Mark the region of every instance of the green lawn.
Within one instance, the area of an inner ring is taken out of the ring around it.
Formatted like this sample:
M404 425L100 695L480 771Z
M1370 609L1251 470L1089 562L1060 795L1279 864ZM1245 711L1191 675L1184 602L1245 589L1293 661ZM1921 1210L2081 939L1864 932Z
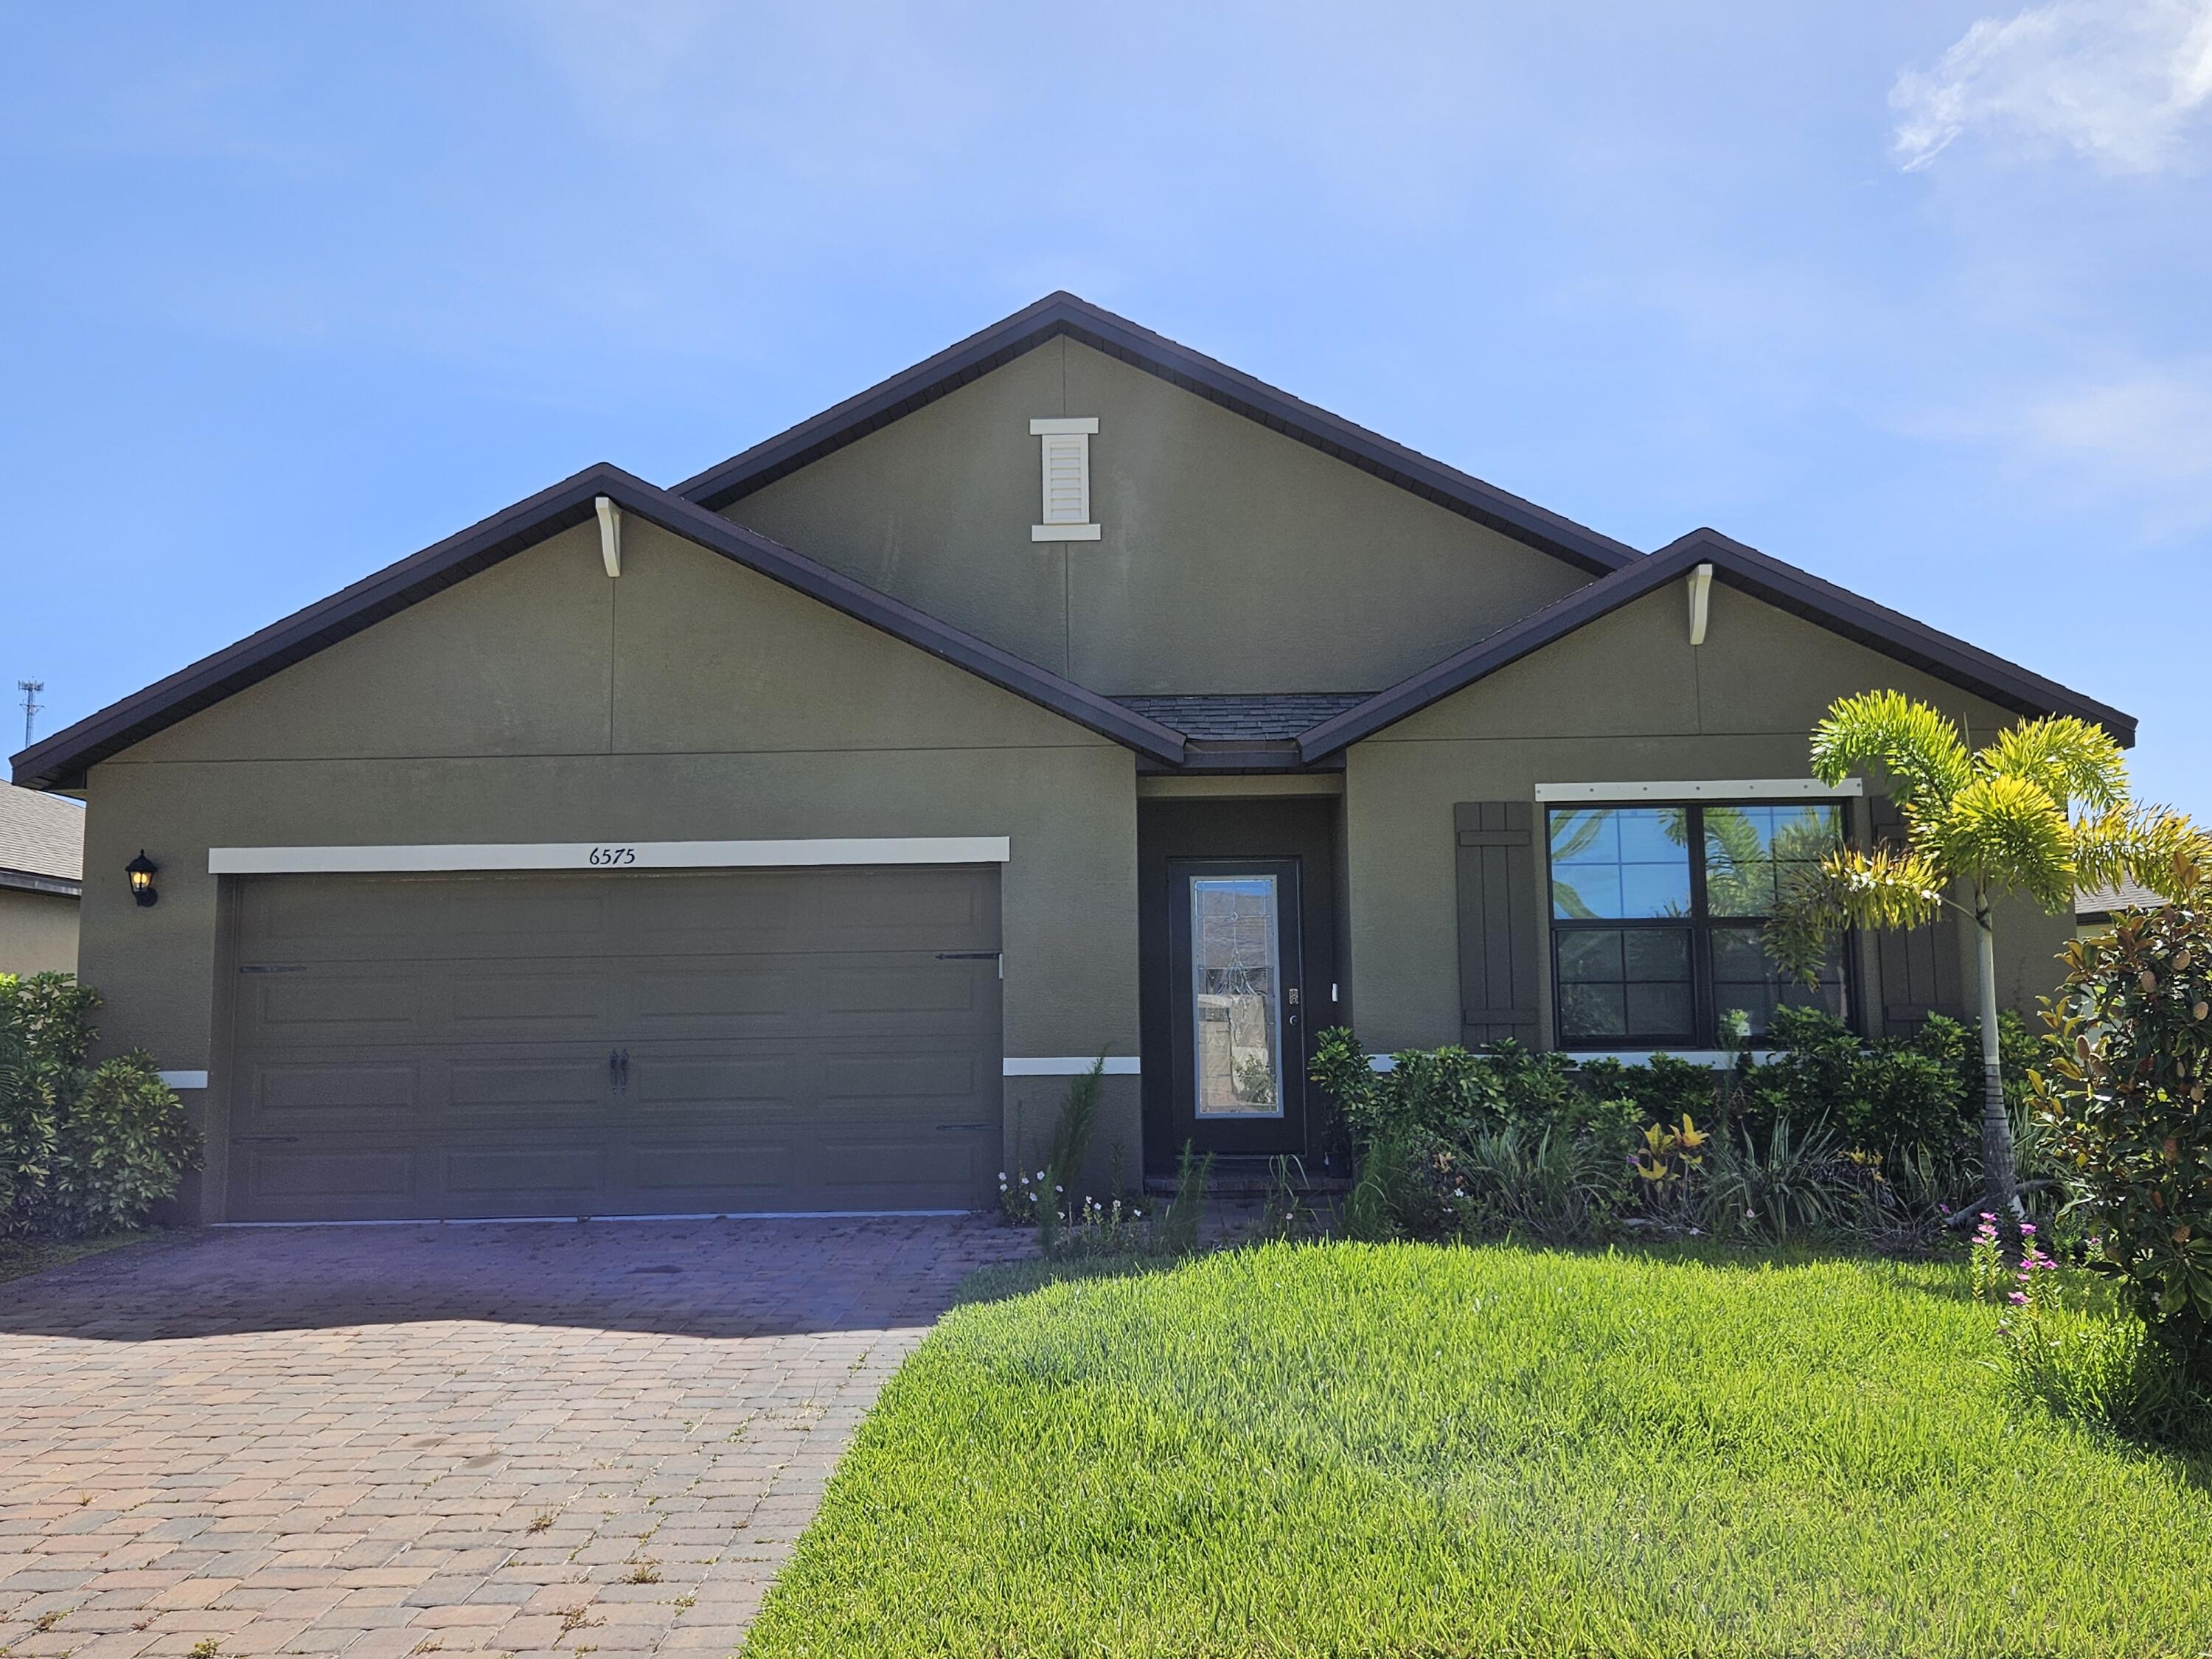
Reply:
M1080 1278L1029 1290L1005 1269L934 1333L893 1380L832 1482L822 1512L772 1592L745 1652L749 1659L834 1655L1240 1656L2185 1656L2212 1646L2212 1467L2118 1444L2034 1412L2008 1412L1986 1364L1993 1313L1966 1300L1961 1269L1833 1260L1782 1261L1329 1244L1217 1255L1156 1273Z

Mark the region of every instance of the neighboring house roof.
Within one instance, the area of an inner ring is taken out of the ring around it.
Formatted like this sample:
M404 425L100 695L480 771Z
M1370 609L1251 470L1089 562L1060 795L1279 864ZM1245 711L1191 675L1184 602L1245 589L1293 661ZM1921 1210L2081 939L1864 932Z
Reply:
M1160 763L1180 763L1185 747L1179 733L1111 700L1036 665L611 465L601 463L316 603L27 749L13 758L16 781L34 789L81 787L88 767L315 653L559 532L592 520L594 498L604 494L624 510L841 611Z
M1601 576L1641 558L1640 551L1425 456L1066 292L1056 292L920 363L674 487L675 494L717 510L963 386L1054 337L1069 337L1506 535Z
M2135 718L1706 528L1700 528L1625 568L1571 593L1300 735L1299 752L1310 763L1343 749L1683 576L1702 563L1713 564L1715 580L2022 714L2073 714L2102 726L2124 744L2131 746L2136 735Z
M2109 887L2077 891L2075 896L2075 910L2077 921L2092 922L2106 921L2115 912L2133 909L2156 909L2168 902L2164 897L2139 884L2124 881Z
M84 810L75 801L0 782L0 887L59 893L74 897L81 893L84 823Z
M1291 741L1316 725L1366 701L1369 692L1326 694L1126 696L1116 699L1122 706L1198 741Z

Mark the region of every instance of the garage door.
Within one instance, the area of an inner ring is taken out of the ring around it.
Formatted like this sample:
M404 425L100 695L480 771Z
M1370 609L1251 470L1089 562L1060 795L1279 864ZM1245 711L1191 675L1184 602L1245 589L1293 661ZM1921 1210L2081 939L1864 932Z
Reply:
M1000 1147L1000 1006L998 870L996 866L443 877L278 876L243 878L239 902L227 1207L232 1219L278 1220L980 1207L993 1198Z

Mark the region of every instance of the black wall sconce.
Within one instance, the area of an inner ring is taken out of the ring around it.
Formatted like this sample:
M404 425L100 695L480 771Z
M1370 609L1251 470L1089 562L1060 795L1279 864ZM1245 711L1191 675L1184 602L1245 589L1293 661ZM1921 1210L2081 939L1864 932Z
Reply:
M158 894L153 882L159 867L142 849L138 855L126 865L125 871L131 893L137 904L142 907L151 907L158 902Z

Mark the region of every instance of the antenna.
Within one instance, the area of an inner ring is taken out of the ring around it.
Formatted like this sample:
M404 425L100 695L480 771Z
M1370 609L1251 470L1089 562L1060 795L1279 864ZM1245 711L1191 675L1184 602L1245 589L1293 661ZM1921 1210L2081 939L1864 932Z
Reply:
M22 694L22 706L24 712L24 745L28 748L33 741L33 716L45 707L35 700L38 694L45 689L45 682L34 680L22 680L16 683L17 688Z

